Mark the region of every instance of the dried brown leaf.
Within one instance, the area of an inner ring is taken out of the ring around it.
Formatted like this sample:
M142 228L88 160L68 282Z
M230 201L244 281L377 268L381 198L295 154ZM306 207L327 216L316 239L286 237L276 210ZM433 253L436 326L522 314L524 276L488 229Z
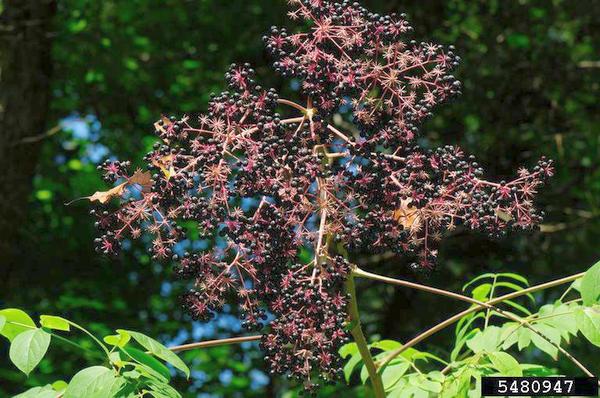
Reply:
M148 191L152 184L152 181L150 172L138 169L128 180L106 191L96 191L93 195L76 199L66 204L69 205L77 200L87 199L91 202L97 201L102 204L103 204L111 200L112 198L121 196L128 185L137 184L141 186L143 191Z

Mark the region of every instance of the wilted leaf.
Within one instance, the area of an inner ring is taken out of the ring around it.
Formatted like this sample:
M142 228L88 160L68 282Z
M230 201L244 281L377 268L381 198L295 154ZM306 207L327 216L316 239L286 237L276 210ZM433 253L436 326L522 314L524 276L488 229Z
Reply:
M403 200L402 199L400 207L393 212L393 218L401 225L406 229L410 229L414 224L419 222L419 213L416 207L411 207L411 199Z
M176 173L173 167L172 163L175 157L173 154L170 154L154 160L152 160L152 164L157 167L159 167L162 172L165 176L167 180Z
M143 191L147 191L152 185L152 180L150 172L146 171L142 171L138 169L128 180L118 185L107 191L97 191L91 196L79 198L67 203L68 205L78 200L87 199L91 202L97 201L102 204L106 203L113 198L121 196L124 192L126 187L132 185L137 184L141 186Z
M511 221L513 218L511 214L504 211L498 208L498 209L495 210L496 215L502 220L506 222Z

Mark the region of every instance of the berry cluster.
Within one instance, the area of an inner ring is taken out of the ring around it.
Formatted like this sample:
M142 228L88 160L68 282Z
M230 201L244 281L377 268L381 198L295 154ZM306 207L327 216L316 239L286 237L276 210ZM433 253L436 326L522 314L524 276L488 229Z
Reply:
M300 378L308 390L316 386L315 375L333 381L341 371L337 350L348 338L344 325L348 320L343 284L352 267L335 252L341 245L350 250L388 250L416 256L415 267L432 268L436 255L436 246L443 233L461 224L496 236L510 227L529 228L541 220L532 203L536 190L552 172L552 164L543 158L533 170L522 169L514 181L494 183L484 180L482 168L471 158L452 146L427 151L413 144L418 124L431 112L433 106L458 92L460 85L449 72L459 61L453 50L404 38L412 29L403 16L379 16L350 1L292 0L291 16L310 20L309 32L292 34L274 27L264 41L276 59L275 70L300 80L305 99L302 104L281 98L274 90L259 86L250 65L232 65L226 75L228 90L211 97L207 112L196 117L163 118L154 125L159 141L146 156L147 171L129 172L129 162L105 162L101 167L108 181L120 183L109 191L91 196L104 204L117 195L123 198L118 209L93 211L102 235L96 241L99 252L116 253L124 239L152 235L150 250L153 258L172 260L177 275L191 284L183 305L195 319L208 320L228 301L234 301L241 309L244 329L261 330L269 312L275 317L261 343L272 371ZM352 106L356 134L342 132L332 124L332 114L345 102ZM185 228L195 224L203 249L191 249ZM308 262L299 252L311 254Z
M459 61L452 48L444 49L441 45L407 39L407 33L413 31L404 14L385 16L370 12L354 1L338 1L293 0L289 2L296 8L289 15L294 19L304 18L314 25L310 32L290 34L286 29L272 27L270 35L263 37L268 49L277 60L274 65L276 70L286 76L301 78L303 91L311 97L321 112L332 112L343 100L351 104L356 122L370 139L379 144L395 145L413 138L421 121L429 115L434 106L460 91L460 84L450 73Z
M321 377L327 381L336 381L342 373L343 360L337 353L343 344L347 343L349 339L345 331L347 297L342 293L343 285L350 268L346 260L337 255L327 267L319 270L316 275L312 275L307 266L296 264L290 266L281 281L280 288L277 295L270 305L270 309L276 318L271 325L271 331L262 338L261 347L266 353L265 359L270 363L272 373L289 374L303 379L305 389L312 390L318 386L310 377L313 370L318 368ZM318 279L318 284L312 281Z
M437 253L436 247L444 232L454 229L458 225L481 231L493 237L500 236L511 228L525 229L535 227L541 220L541 215L533 205L533 198L544 179L552 175L552 162L542 158L532 170L520 169L518 178L511 181L492 182L482 179L483 171L473 156L466 157L459 148L447 146L433 150L425 150L415 146L399 149L394 157L387 157L380 154L370 157L370 162L361 168L361 173L346 172L348 185L353 186L355 194L369 201L370 209L364 217L345 227L342 239L355 247L368 247L372 250L391 250L400 254L415 253L418 261L412 264L416 268L429 269L434 266ZM375 176L386 176L383 180Z
M113 161L107 160L97 167L97 170L102 171L104 181L108 183L113 183L120 179L127 177L129 168L131 167L131 161L126 161L122 162L117 160Z

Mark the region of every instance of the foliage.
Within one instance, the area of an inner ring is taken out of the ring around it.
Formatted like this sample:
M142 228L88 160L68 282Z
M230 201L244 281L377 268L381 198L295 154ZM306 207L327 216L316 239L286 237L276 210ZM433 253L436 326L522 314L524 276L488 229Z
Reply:
M86 329L73 322L61 317L45 315L40 315L39 328L23 310L9 308L0 310L0 334L10 340L10 359L17 368L27 375L37 367L48 351L51 341L73 345L83 350L89 349L65 337L63 332L72 332L71 327L83 333L95 343L94 349L95 365L83 369L74 374L68 383L61 380L42 386L34 387L14 397L16 398L82 398L140 397L145 396L160 398L177 398L182 396L169 384L172 371L163 362L182 372L189 378L190 370L179 357L159 342L141 333L128 330L118 329L116 334L104 336L103 342Z
M515 274L484 274L473 279L465 287L478 302L490 302L501 293L527 299L523 306L503 297L499 304L506 306L507 310L474 305L477 310L459 318L455 330L455 342L447 361L431 353L404 346L399 342L392 340L382 340L369 345L370 350L377 353L373 358L381 365L380 374L387 397L479 397L481 376L545 376L562 374L555 368L533 363L522 363L515 358L515 351L532 350L542 352L557 361L559 351L569 359L575 359L563 348L572 343L572 339L584 337L592 344L600 347L600 285L596 284L583 288L585 281L598 276L600 265L600 261L582 276L570 278L575 280L554 303L542 305L534 312L528 308L536 305L535 297L529 292L542 290L530 287L525 277ZM73 327L83 332L93 340L97 354L109 367L97 365L85 368L74 375L69 383L60 380L42 387L34 387L14 398L41 397L47 398L66 397L182 397L179 393L168 384L172 373L160 360L190 376L190 370L177 355L157 341L139 332L117 329L116 333L102 337L104 343L80 326L61 317L44 315L40 316L40 327L23 311L16 309L0 310L0 334L9 339L12 363L27 375L40 363L53 339L82 347L62 336ZM360 380L364 385L370 377L356 341L340 348L339 355L347 360L344 370L345 382L350 382L354 374L360 374ZM581 296L591 294L595 299L586 303Z
M379 353L373 357L381 362L392 354L393 358L382 367L381 375L388 397L480 397L481 376L536 376L565 375L555 367L537 363L523 363L516 358L517 352L532 351L545 354L557 362L560 353L569 360L573 360L570 353L564 349L577 338L584 338L593 345L600 347L600 285L587 282L596 279L600 270L600 261L586 272L584 276L569 285L560 298L549 304L539 305L532 293L522 292L530 286L524 276L508 273L492 274L486 273L471 280L464 288L479 302L488 302L501 294L517 293L526 299L522 306L509 298L500 301L505 310L485 309L474 304L480 311L470 313L460 318L455 328L455 340L447 360L428 352L420 351L410 347L395 357L394 353L403 347L402 343L391 340L383 340L370 344L370 349ZM363 384L368 380L368 373L363 365L355 343L350 343L340 349L340 355L348 359L345 369L346 380L350 381L353 372L360 370L360 378ZM583 297L595 297L589 301Z

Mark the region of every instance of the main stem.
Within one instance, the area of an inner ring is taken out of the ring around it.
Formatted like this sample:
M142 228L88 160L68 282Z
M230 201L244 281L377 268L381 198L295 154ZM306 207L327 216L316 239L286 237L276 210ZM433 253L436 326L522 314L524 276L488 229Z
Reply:
M351 327L350 331L356 343L370 378L373 392L376 398L385 398L385 393L381 377L378 373L377 369L368 347L366 339L362 331L359 312L356 297L356 290L352 273L349 273L348 278L345 283L345 288L349 298L348 309ZM322 260L326 258L330 239L330 235L327 236L327 243L323 247L323 239L325 238L328 198L323 178L318 178L319 200L322 208L320 216L321 217L319 230L315 252L315 270L319 267ZM310 97L304 112L309 119L312 133L314 111ZM327 156L328 152L326 148L322 146L322 149ZM327 162L331 162L331 159L327 157Z
M351 322L351 329L350 331L354 339L369 375L374 394L376 398L385 398L385 393L381 377L377 370L376 366L370 353L366 339L362 331L359 312L356 297L356 291L354 281L354 277L350 274L346 282L346 291L350 297L350 300L348 306L348 310Z

